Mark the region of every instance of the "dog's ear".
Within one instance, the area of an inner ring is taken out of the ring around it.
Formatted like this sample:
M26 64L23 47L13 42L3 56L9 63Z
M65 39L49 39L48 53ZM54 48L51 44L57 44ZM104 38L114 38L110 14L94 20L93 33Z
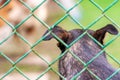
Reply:
M53 32L55 35L58 36L60 39L62 39L64 42L67 38L68 37L68 32L60 27L58 26L56 26L50 31ZM47 30L43 36L47 35L43 40L47 41L46 40L50 40L55 37L51 33L49 33L49 30ZM49 33L49 34L48 33ZM48 34L48 35L47 34Z
M47 36L43 39L44 41L51 40L53 37L52 34L49 33L49 30L46 31L45 33L43 34L43 36ZM49 34L48 33L49 33Z
M98 40L101 44L103 44L103 40L105 36L106 32L107 32L113 35L117 35L118 34L118 30L111 24L109 24L104 27L95 31L95 33L93 35L94 38Z

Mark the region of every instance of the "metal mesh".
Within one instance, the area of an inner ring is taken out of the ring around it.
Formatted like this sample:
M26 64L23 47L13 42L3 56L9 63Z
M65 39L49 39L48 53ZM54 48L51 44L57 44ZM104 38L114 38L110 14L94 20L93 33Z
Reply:
M42 20L35 15L34 12L35 11L44 4L47 0L43 0L40 4L33 8L32 8L26 3L22 0L19 0L19 2L25 6L30 12L30 14L26 17L19 23L15 26L14 26L9 22L1 16L0 17L1 20L5 22L5 24L9 25L9 27L13 30L10 35L1 41L0 40L0 45L4 44L9 38L15 34L25 42L30 48L30 50L25 53L19 58L15 61L11 60L7 55L1 52L0 51L0 56L4 57L12 66L9 70L0 77L0 80L2 80L7 76L13 72L15 70L27 80L31 80L23 71L16 66L19 62L25 58L32 52L38 56L40 58L48 65L49 65L47 69L45 71L38 75L38 77L34 80L38 80L45 74L49 71L51 70L52 71L59 76L60 76L65 80L66 80L59 72L52 67L51 66L58 61L61 57L65 55L65 53L69 51L74 58L75 58L82 63L85 67L70 80L75 80L79 75L87 69L96 79L97 80L101 80L98 76L94 74L91 70L86 67L99 56L100 56L106 47L108 46L117 39L120 35L120 34L119 34L113 38L104 45L102 45L90 35L86 32L85 32L81 35L69 45L68 45L64 42L58 37L53 33L51 31L54 27L55 25L59 25L62 21L68 17L72 20L81 28L85 30L87 30L93 26L94 26L94 24L100 21L103 17L110 21L112 23L118 27L116 28L120 28L120 27L110 16L106 15L106 12L115 5L119 2L119 0L115 0L104 9L98 4L97 4L95 0L89 0L90 3L99 10L101 11L101 15L93 21L87 26L84 26L68 13L75 8L77 6L81 4L85 0L80 0L76 1L76 4L69 9L68 10L57 0L53 0L54 2L55 3L64 10L65 14L65 15L58 20L51 26L49 28L49 25L47 24ZM23 24L31 17L33 17L37 20L45 27L50 31L49 33L52 33L53 36L63 44L67 48L65 52L60 55L51 62L46 61L43 57L40 56L38 52L34 50L34 47L43 42L43 40L47 35L42 37L33 44L29 43L30 42L21 35L18 31L17 33L17 29ZM88 34L91 39L92 39L99 45L103 48L102 51L101 51L88 62L86 63L84 62L79 58L72 52L69 49L72 45L76 43L80 38L86 34L86 33ZM113 56L109 53L106 54L111 58L119 65L120 65L120 62ZM109 76L106 80L109 80L120 71L120 68L118 68L113 74ZM6 6L8 5L11 0L6 0L6 1L0 8L1 9ZM2 66L1 64L0 66Z

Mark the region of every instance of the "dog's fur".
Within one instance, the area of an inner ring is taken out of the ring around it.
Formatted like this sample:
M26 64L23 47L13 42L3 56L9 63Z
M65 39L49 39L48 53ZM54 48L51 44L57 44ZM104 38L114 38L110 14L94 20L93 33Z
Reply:
M96 79L88 70L88 69L90 70L102 80L104 80L115 72L116 68L115 70L108 62L105 55L105 52L103 52L100 56L96 58L93 62L88 65L86 70L81 73L76 79L77 80L96 80ZM69 50L75 54L77 56L84 62L87 63L89 61L101 51L102 49L99 45L92 40L86 33L84 36L69 48ZM59 71L62 76L66 78L66 80L69 80L78 73L85 67L83 64L70 54L70 52L67 52L59 61ZM73 41L85 31L80 29L76 29L69 31L67 31L58 26L55 26L52 30L52 32L65 42L65 43L69 45L72 41ZM91 35L102 44L103 44L103 40L105 36L106 32L107 32L113 35L117 35L118 33L117 29L113 26L113 25L109 24L104 27L100 29L95 31L91 30L88 30L87 33L89 33ZM58 46L61 50L63 53L66 49L66 48L58 39L59 44ZM120 73L117 73L116 75L111 78L111 80L120 80ZM44 40L49 40L53 38L53 35L49 34ZM50 31L45 31L47 32L43 35L45 35ZM62 78L59 79L62 80Z

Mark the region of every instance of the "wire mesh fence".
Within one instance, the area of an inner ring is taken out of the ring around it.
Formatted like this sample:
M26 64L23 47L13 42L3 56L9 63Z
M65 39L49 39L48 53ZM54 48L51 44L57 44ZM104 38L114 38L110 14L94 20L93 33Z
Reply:
M0 53L1 58L4 58L10 65L9 69L0 76L0 80L7 80L6 77L11 74L11 73L15 71L19 73L25 80L33 80L21 70L18 66L19 63L26 58L27 58L27 56L31 54L31 52L37 56L39 58L46 64L47 64L47 68L42 72L37 75L35 79L36 80L40 80L44 75L50 71L54 72L58 76L62 77L63 80L67 80L66 79L63 75L60 74L58 70L54 69L53 65L57 62L68 52L76 59L85 66L84 67L84 68L73 77L72 76L71 80L77 80L78 77L86 70L88 70L91 75L95 77L96 80L101 80L100 77L99 77L92 72L88 67L88 65L89 65L96 59L104 52L106 47L107 47L111 44L117 39L120 37L120 35L119 33L108 41L103 45L101 44L88 33L87 32L87 30L91 28L98 22L103 18L107 19L110 22L115 25L117 29L120 29L119 23L112 19L110 15L109 17L106 13L113 7L117 4L120 4L119 0L112 0L110 4L107 7L103 8L101 8L103 7L96 2L99 0L89 0L87 1L95 7L100 11L100 15L94 20L92 22L91 21L89 25L85 26L75 18L74 17L70 15L70 12L76 7L80 5L85 1L83 0L79 0L75 1L75 4L68 9L58 0L52 0L53 2L63 10L64 10L65 14L61 17L60 18L60 19L55 22L50 26L43 20L42 19L37 16L39 15L34 14L36 10L46 3L47 2L51 0L42 0L36 5L38 6L32 7L23 0L18 0L19 4L24 6L29 12L29 14L25 17L18 23L15 25L14 25L5 18L2 16L0 16L0 20L6 24L12 31L8 36L3 39L0 40L0 46L1 46L13 36L16 35L29 47L29 50L21 56L15 60L13 60L3 52L1 50ZM39 44L41 44L46 37L47 35L40 37L35 43L31 44L24 36L20 34L18 30L24 23L28 21L32 16L35 19L46 28L49 30L48 34L52 34L54 37L55 38L60 42L66 47L66 49L63 53L58 56L53 60L50 62L48 61L37 52L34 48ZM102 50L95 56L89 61L86 63L83 61L78 57L73 52L69 50L71 47L73 45L82 38L85 34L88 34L88 36L102 48ZM82 34L76 39L68 45L63 41L56 35L52 32L52 29L57 25L58 25L68 17L81 29L85 30L86 31ZM15 1L13 0L1 0L1 4L0 8L1 10L3 9L11 3L9 2ZM110 58L118 64L116 65L120 65L120 61L118 60L113 56L109 53L106 53L109 58ZM118 73L120 72L120 68L117 69L117 70L104 80L109 80ZM5 65L2 65L2 64L1 65L3 69ZM2 61L1 59L0 63L2 63ZM19 14L20 18L22 15L20 16ZM50 80L52 79L47 79ZM3 1L3 5L2 3ZM52 6L51 4L50 6ZM117 54L119 54L118 52ZM45 78L44 80L46 80Z

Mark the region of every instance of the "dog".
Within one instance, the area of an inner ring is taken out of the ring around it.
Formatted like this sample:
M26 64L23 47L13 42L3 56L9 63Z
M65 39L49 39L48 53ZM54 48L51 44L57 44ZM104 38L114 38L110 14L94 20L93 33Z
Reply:
M99 79L104 80L105 80L111 75L115 72L116 68L115 70L108 62L106 58L105 51L103 51L102 50L102 47L99 45L92 39L88 36L88 34L92 36L94 38L101 44L103 45L104 44L103 41L107 32L113 35L117 35L118 34L118 30L111 24L109 24L104 27L95 31L91 30L89 30L75 29L68 31L65 30L58 26L56 26L50 31L53 33L57 36L68 45L69 45L77 38L81 35L84 34L75 44L71 45L68 52L66 46L63 44L55 37L50 33L51 34L48 34L49 30L47 30L43 36L47 36L43 39L44 41L51 40L53 38L55 38L58 42L58 46L60 49L62 53L62 54L66 51L67 51L64 55L64 56L61 57L59 61L59 71L62 76L67 80L73 79L74 76L78 75L75 79L76 80L96 80L96 77L94 76L95 75L99 77ZM101 52L101 50L102 52L101 55L100 55L96 58L89 64L87 66L85 65L80 61L73 56L72 53L78 57L80 59L86 64L94 57L99 53ZM120 80L120 74L119 72L110 79L112 80ZM91 74L90 71L94 74L94 75ZM61 76L60 79L61 80L63 80ZM78 74L81 72L81 74L79 75ZM83 71L83 72L80 71L84 70ZM84 68L85 70L82 69ZM85 68L86 66L86 70Z

